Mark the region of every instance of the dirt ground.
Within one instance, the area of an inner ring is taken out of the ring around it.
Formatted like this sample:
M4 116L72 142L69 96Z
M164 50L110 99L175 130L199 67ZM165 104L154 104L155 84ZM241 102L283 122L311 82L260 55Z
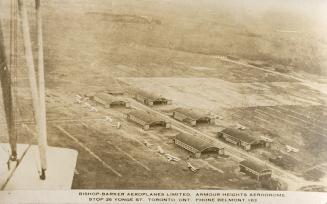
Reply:
M126 120L121 116L128 110L122 109L108 110L98 105L99 112L91 112L80 104L74 103L74 97L66 96L65 94L52 93L48 95L48 108L52 111L48 111L48 141L50 146L70 148L76 149L79 153L73 185L74 188L126 189L190 189L209 188L232 189L240 185L244 188L256 188L257 184L245 176L240 175L237 162L231 160L222 158L212 160L208 159L189 161L194 165L200 168L200 171L196 173L191 172L187 167L185 160L190 156L187 152L176 147L172 142L171 138L179 132L173 130L157 129L146 131L141 130L139 126ZM36 138L29 134L23 129L18 129L22 133L19 137L20 142L36 143ZM104 120L104 115L110 115L115 121L119 121L123 124L121 129L117 129L108 125ZM156 152L159 145L165 152L183 159L178 162L171 162L164 156ZM62 128L84 145L82 146L75 142L68 136L60 130ZM114 169L114 172L98 160L91 154L86 149L98 156L105 163ZM33 132L34 125L29 123L28 128ZM147 147L143 144L146 141L154 146ZM54 99L61 99L59 102Z

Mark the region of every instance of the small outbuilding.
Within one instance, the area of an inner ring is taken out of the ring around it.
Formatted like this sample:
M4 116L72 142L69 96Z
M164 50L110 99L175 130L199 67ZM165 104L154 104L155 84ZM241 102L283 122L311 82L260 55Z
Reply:
M144 104L149 106L160 105L168 105L172 104L172 100L170 100L160 95L155 94L142 91L138 91L135 95L135 99L140 102Z
M271 144L268 141L261 138L258 138L249 134L248 132L244 130L240 130L233 128L228 128L224 129L217 134L219 138L229 143L239 146L245 150L250 150L254 148L261 147L267 147Z
M124 95L124 91L121 89L115 88L117 89L114 88L110 89L112 88L108 88L106 91L107 93L112 95L119 96Z
M167 128L170 128L171 126L170 122L168 122L163 119L157 115L154 114L147 111L138 110L134 110L126 114L127 119L136 123L142 126L144 130L147 130L153 127L160 126Z
M192 109L181 108L177 108L173 111L172 116L173 118L179 121L183 122L192 126L195 126L199 124L212 124L214 123L214 119L209 116L209 115L201 113Z
M120 84L116 79L112 78L106 78L106 79L108 82L108 84L107 84L105 92L112 95L119 96L124 95L124 91Z
M272 170L263 165L260 165L253 161L249 160L244 160L239 163L240 168L240 172L244 173L254 178L258 181L261 181L266 179L270 179L272 175Z
M97 93L93 96L93 100L102 105L106 108L109 108L117 106L126 107L130 107L130 103L125 99L121 97L114 96L110 94L100 92L102 93Z
M186 133L181 133L177 135L176 135L173 140L175 144L191 153L195 158L199 158L203 154L211 155L213 156L224 155L224 148L213 145L212 142L208 141L209 140L201 139L198 135L184 134Z

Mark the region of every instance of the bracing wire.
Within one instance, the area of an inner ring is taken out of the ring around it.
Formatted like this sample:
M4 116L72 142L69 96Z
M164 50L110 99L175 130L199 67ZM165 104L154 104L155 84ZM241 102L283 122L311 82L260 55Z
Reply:
M14 123L17 119L17 113L19 110L19 108L17 104L18 100L17 99L17 77L18 59L18 11L17 4L16 0L13 0L14 8L14 43L14 65L13 90L13 95L14 109L13 107L14 113L13 112ZM15 136L17 142L18 137L17 133L16 124L13 129Z

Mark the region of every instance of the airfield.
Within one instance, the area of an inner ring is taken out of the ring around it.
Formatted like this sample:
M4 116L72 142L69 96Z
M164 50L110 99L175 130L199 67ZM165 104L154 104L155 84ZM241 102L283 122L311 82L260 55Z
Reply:
M46 83L46 93L48 142L50 146L72 148L79 152L72 188L79 189L268 189L239 170L239 162L249 158L273 170L273 176L279 183L279 190L325 190L327 183L327 119L326 94L323 90L327 85L325 59L310 59L310 53L305 46L313 44L323 53L327 51L313 41L311 31L302 35L276 32L274 36L266 35L266 25L259 24L257 30L250 26L240 29L238 24L233 26L235 19L227 15L226 19L214 20L220 14L208 7L202 8L207 14L192 20L197 10L190 5L184 14L179 14L178 9L184 6L185 2L162 1L158 5L154 3L122 1L65 1L53 0L45 5L44 20ZM36 144L35 129L24 58L19 58L16 74L17 132L19 142ZM225 148L226 156L197 158L192 158L188 152L174 144L173 139L180 132L200 137ZM219 139L216 133L228 127L243 127L253 135L273 140L271 148L260 148L247 151ZM192 109L215 117L214 124L208 124L192 127L171 117L171 110L180 107ZM125 117L131 110L142 110L171 122L171 128L157 127L145 130ZM131 107L120 107L106 108L92 99L93 94L113 89L121 91L123 99L130 103ZM139 91L160 95L173 101L171 105L148 106L135 99L134 95ZM247 40L269 45L256 47L261 52L245 50ZM322 67L319 72L313 68L309 71L294 58L301 53L307 67ZM211 30L200 22L209 22L214 27L207 36L202 36L201 28L204 32ZM293 61L290 71L282 72L275 68L288 69L286 56ZM294 27L298 26L293 17L284 14ZM240 36L233 44L228 35ZM4 133L0 138L0 142L7 142L7 137ZM326 38L315 36L326 46ZM292 48L283 48L283 43L291 43ZM303 42L303 49L297 50L298 42ZM194 172L188 167L188 163L199 170ZM318 60L324 62L318 66L312 62ZM166 154L176 157L178 161L171 160ZM276 54L276 49L281 49L281 57ZM214 3L208 0L209 6ZM229 8L226 2L223 7Z

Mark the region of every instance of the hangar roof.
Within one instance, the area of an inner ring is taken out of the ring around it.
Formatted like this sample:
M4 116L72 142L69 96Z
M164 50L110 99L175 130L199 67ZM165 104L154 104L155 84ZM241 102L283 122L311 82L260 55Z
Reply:
M131 115L149 124L156 122L165 121L165 120L160 117L159 116L154 114L147 111L137 110L135 110L130 112L129 111L128 115Z
M250 135L243 130L239 130L234 128L227 128L225 129L220 132L227 134L240 140L241 141L243 141L250 144L256 141L258 141L258 139Z
M257 172L268 171L266 170L270 171L268 170L272 171L266 167L267 166L261 165L251 160L244 160L240 162L240 166L241 165L245 167L249 168Z
M201 139L198 135L194 135L182 133L181 133L177 135L176 134L175 139L176 139L196 149L200 152L201 152L209 148L213 148L222 149L222 148L215 146L208 140Z

